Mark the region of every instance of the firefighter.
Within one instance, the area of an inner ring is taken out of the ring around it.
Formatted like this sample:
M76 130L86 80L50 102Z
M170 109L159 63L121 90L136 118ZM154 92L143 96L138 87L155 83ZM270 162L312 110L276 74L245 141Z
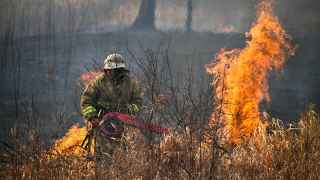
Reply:
M86 119L86 121L89 126L88 131L93 131L93 137L88 141L90 142L95 138L95 155L98 156L104 155L110 158L112 158L114 151L121 143L122 133L124 129L124 124L114 119L109 121L102 127L100 127L99 123L103 114L110 112L117 112L129 114L135 114L139 112L141 108L142 100L139 87L136 81L132 80L129 75L129 71L126 64L125 60L122 55L116 53L108 55L104 62L103 73L99 75L89 83L82 94L80 103L82 116ZM101 132L99 128L105 128ZM91 143L89 143L89 149L91 149ZM102 133L106 131L109 133Z

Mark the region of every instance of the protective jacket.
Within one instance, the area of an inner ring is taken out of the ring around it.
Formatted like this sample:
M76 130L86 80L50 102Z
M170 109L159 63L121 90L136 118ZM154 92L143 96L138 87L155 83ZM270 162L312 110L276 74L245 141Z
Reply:
M132 113L136 113L140 110L142 102L141 93L140 89L136 81L132 80L128 75L128 73L123 73L119 75L115 78L112 78L103 73L90 82L82 94L80 103L82 116L88 120L97 116L100 111L103 113L111 112Z

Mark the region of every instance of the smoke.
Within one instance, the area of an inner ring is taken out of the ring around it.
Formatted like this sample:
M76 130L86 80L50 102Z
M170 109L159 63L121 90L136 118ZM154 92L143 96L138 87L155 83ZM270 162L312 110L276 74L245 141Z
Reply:
M320 23L319 17L320 13L320 2L315 0L303 0L305 1L297 0L283 0L281 1L276 1L275 6L279 17L284 23L290 31L292 31L296 33L314 33L318 31L319 31Z
M186 6L187 6L187 2L186 0L184 1L158 1L157 5L156 14L156 26L158 29L167 30L183 30L185 24L187 11Z
M250 0L237 1L225 0L219 0L211 1L201 0L195 2L194 13L194 20L193 29L201 31L208 31L219 32L222 27L226 26L230 26L234 27L234 31L241 32L245 32L247 31L254 16L254 8L255 4Z
M56 32L77 31L88 32L115 31L122 27L129 27L134 21L139 11L141 0L94 0L90 1L84 0L56 0L52 1L30 0L23 1L15 0L3 0L0 5L0 19L1 23L0 32L4 32L8 26L15 26L16 34L25 35L47 34L49 32ZM193 0L193 23L192 27L194 31L199 31L220 32L227 27L231 27L232 31L241 32L247 32L254 17L254 10L258 0ZM291 31L301 33L317 32L320 26L319 11L319 2L315 0L308 0L304 1L298 0L282 0L275 2L276 11L276 15L284 22L284 26ZM162 30L183 30L186 19L187 9L187 0L158 0L156 7L156 28Z

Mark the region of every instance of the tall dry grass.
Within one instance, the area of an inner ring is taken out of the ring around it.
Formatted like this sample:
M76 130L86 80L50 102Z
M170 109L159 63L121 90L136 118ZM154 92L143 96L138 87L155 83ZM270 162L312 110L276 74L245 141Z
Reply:
M6 152L2 153L1 160L1 176L5 179L317 179L320 175L320 120L319 113L313 105L305 112L301 116L299 123L294 128L293 126L285 127L280 120L273 120L269 127L268 133L259 138L258 143L252 139L242 144L232 148L221 145L217 143L206 144L206 141L197 133L195 129L187 128L179 133L172 131L163 137L160 143L146 143L142 134L137 129L126 129L126 147L120 147L116 153L112 162L108 161L96 161L85 157L65 156L60 156L53 159L49 160L45 151L35 144L22 145L16 140L15 148L11 147L7 143Z

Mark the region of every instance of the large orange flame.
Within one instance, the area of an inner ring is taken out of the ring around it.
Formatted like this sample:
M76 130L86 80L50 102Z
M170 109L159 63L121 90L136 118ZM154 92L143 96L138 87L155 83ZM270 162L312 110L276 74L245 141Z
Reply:
M243 49L225 50L221 50L213 61L213 63L206 66L207 72L215 77L213 82L215 99L217 103L216 109L211 118L210 125L212 127L217 123L221 123L224 128L231 143L238 144L244 137L250 137L257 128L263 122L262 111L260 108L261 103L270 101L268 81L268 73L273 70L279 71L283 66L287 58L294 53L294 48L290 42L290 38L286 33L276 16L274 16L272 9L272 3L269 1L263 1L258 7L257 18L250 31L247 35L248 39L246 45Z

